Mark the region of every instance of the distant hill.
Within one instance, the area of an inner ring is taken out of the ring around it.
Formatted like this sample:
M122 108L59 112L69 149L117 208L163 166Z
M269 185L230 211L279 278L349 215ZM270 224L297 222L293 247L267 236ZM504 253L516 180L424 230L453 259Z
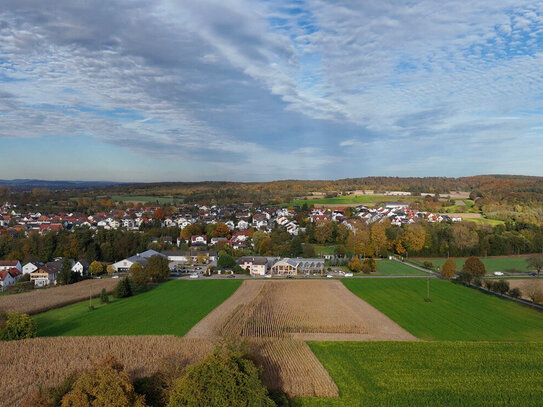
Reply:
M96 188L118 185L122 183L117 182L99 181L71 181L57 180L53 181L32 179L15 179L13 180L0 180L0 186L5 186L10 188L23 190L35 188L60 189Z

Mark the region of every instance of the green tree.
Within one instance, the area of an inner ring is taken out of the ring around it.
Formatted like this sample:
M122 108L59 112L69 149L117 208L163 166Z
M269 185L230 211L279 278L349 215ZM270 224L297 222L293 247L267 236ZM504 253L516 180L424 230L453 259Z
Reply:
M102 274L104 270L104 267L102 263L96 260L92 262L89 267L89 271L91 275L96 276Z
M109 302L109 297L105 288L104 287L101 291L100 296L100 300L102 304L108 304Z
M150 277L146 269L143 268L140 263L136 262L131 265L131 266L129 270L129 273L136 286L143 286L147 285L150 281Z
M471 274L475 277L479 276L480 277L484 276L486 273L486 269L484 263L477 257L472 256L468 258L462 267L463 271L467 272Z
M120 279L115 288L113 294L115 298L124 298L129 297L133 295L132 283L129 277L122 277L124 278Z
M308 258L314 258L316 255L315 247L311 244L310 243L306 243L303 247L303 257Z
M77 281L77 277L76 273L71 270L72 266L71 260L65 257L62 262L61 270L59 271L57 279L58 284L63 285L67 285L73 283Z
M169 262L167 258L163 256L159 255L154 255L148 259L147 263L145 267L145 271L149 277L151 281L155 282L159 282L167 280L170 274L169 266Z
M217 263L217 267L221 269L229 269L233 268L236 264L235 259L234 261L233 257L226 253L219 255L219 257Z
M333 240L334 227L334 223L330 221L325 221L318 224L315 228L315 238L317 242L322 244L328 242L332 242Z
M252 361L237 353L222 354L216 351L202 362L187 368L185 374L175 382L170 397L168 407L190 406L195 407L272 407L276 404L267 396L267 391L261 382L259 370Z
M543 269L543 255L535 255L528 258L527 261L529 267L537 271L537 274L539 278L540 273Z
M135 393L134 388L127 373L123 370L123 366L113 359L108 359L86 371L80 374L73 384L71 391L66 394L62 399L61 407L91 407L95 406L128 407L145 407L144 397Z
M36 336L37 330L37 323L32 317L26 314L22 314L10 313L5 318L5 322L1 323L2 327L0 331L0 340L16 340L32 338Z

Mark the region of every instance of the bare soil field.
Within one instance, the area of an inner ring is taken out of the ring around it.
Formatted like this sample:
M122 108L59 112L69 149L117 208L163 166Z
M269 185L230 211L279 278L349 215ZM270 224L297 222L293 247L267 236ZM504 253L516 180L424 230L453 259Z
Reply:
M98 362L109 356L113 356L122 363L129 374L134 378L148 376L172 363L183 367L202 360L207 355L212 352L216 344L209 340L181 338L172 336L112 336L110 337L59 337L37 338L19 341L5 342L0 348L0 369L3 379L3 386L0 386L0 405L11 406L19 405L26 398L38 390L39 386L51 386L60 383L68 374L90 367L93 362ZM263 366L263 381L271 389L280 389L291 397L338 397L338 391L336 385L305 342L289 339L281 340L248 340L248 349L253 358Z
M269 338L294 338L304 340L414 340L417 339L380 312L347 290L341 282L320 280L304 281L278 280L280 281L245 281L232 297L212 312L189 331L186 338L204 338L211 339L221 337Z
M520 289L521 293L521 298L531 301L532 300L527 294L529 288L534 286L538 288L540 293L540 296L543 297L543 279L509 279L505 281L507 281L511 289L516 288Z
M97 298L104 287L110 294L119 280L109 278L105 279L98 279L86 280L76 283L70 285L39 289L24 293L0 296L0 309L6 312L26 313L31 315L72 304L89 298L89 294Z

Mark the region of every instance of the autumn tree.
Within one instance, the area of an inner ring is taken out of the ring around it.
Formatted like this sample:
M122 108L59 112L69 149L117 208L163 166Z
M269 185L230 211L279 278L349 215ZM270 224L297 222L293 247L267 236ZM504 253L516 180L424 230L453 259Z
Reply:
M483 277L486 273L486 269L484 263L477 257L472 256L467 259L462 268L462 270L471 274L475 276Z
M222 223L217 223L215 228L212 233L212 237L225 237L230 233L230 229L229 228L226 224Z
M444 264L441 270L441 276L444 278L453 278L456 274L456 264L453 259L449 258Z
M466 250L471 249L477 246L479 242L479 237L477 233L473 229L473 227L463 222L453 224L452 234L453 242L455 246L461 249Z
M376 271L377 270L377 266L375 260L372 258L366 258L363 262L361 266L361 271L366 274L368 274Z
M334 227L334 223L330 221L325 221L318 224L315 228L315 238L317 242L323 244L323 243L332 242L333 240Z
M361 264L359 259L356 255L352 261L348 263L348 267L351 271L356 272L360 272L362 268L362 264Z
M426 235L425 229L419 224L411 224L405 226L405 232L403 235L404 247L408 250L416 252L420 251L424 246Z
M136 286L143 286L147 285L150 281L150 277L147 271L143 268L141 264L135 261L129 268L129 273L133 281Z
M149 258L145 266L145 271L149 277L153 282L159 282L167 280L170 274L169 266L169 262L167 258L161 255L154 255Z
M152 218L157 220L162 221L165 217L164 211L159 206L154 212L152 216Z
M543 303L543 290L540 284L538 284L540 280L529 280L524 283L522 288L522 292L530 300L535 303Z
M96 276L102 274L104 270L104 267L102 263L96 260L92 262L89 267L89 273L94 276Z
M537 271L538 278L540 274L540 273L543 269L543 255L535 255L533 256L532 256L527 259L527 263L529 267Z
M122 365L114 359L110 358L105 360L99 364L94 366L90 369L81 373L72 385L72 389L62 398L62 407L71 407L76 406L80 407L103 406L122 407L120 406L135 407L145 407L144 396L139 395L135 392L129 376L124 370Z
M195 235L199 235L202 234L202 229L200 225L196 224L190 224L181 230L180 235L182 238L186 240L190 240L191 236Z
M373 251L375 255L379 255L384 256L387 254L388 243L386 234L385 225L380 222L375 222L371 227L370 234L371 238L371 242L373 246Z

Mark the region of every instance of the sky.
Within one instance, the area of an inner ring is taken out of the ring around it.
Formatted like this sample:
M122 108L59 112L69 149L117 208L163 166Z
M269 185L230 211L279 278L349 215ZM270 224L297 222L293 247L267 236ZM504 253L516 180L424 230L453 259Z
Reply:
M263 181L281 179L332 179L378 175L401 176L463 176L479 174L510 174L543 175L543 2L518 0L438 1L207 0L0 0L0 179L22 178L127 181L193 181L208 180Z

